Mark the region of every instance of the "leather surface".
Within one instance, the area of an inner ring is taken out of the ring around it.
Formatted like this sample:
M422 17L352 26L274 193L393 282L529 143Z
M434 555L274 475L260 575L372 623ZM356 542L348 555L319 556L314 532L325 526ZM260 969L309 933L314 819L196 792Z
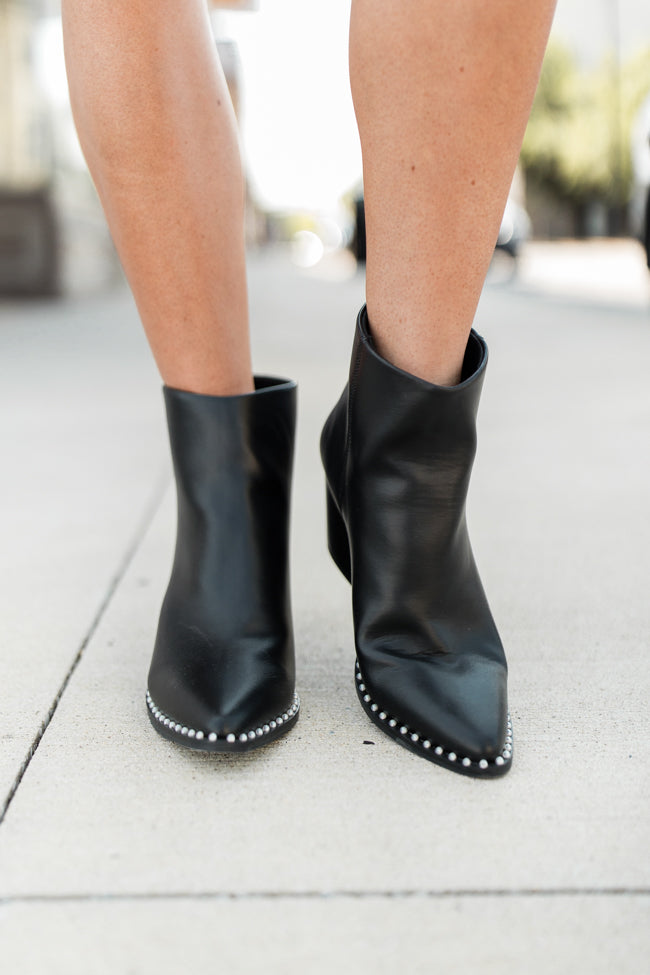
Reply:
M255 393L238 396L210 397L164 387L164 393L177 492L178 512L177 540L171 577L162 608L149 676L149 691L159 708L179 722L222 736L262 725L287 708L292 702L295 674L288 563L290 494L296 411L296 384L281 380L257 376Z
M476 761L498 755L503 747L507 723L507 668L504 652L476 567L467 530L465 503L476 446L476 417L487 361L487 348L482 338L472 331L468 342L460 385L440 388L399 370L381 358L374 350L364 307L358 317L349 382L323 429L321 451L329 489L345 524L349 540L355 641L361 670L372 697L385 709L428 738Z

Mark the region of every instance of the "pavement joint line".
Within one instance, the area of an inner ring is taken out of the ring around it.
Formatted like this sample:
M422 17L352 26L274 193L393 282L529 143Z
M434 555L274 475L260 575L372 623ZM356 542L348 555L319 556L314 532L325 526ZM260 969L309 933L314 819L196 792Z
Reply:
M116 571L109 582L106 592L82 640L71 664L52 703L38 729L0 810L0 827L2 826L10 806L33 758L50 724L71 679L111 602L124 576L135 556L160 506L172 477L166 473L158 476L153 492L145 505L143 513Z
M151 892L88 894L27 894L0 896L0 907L19 904L100 903L132 903L152 901L189 902L252 901L285 901L381 900L417 899L422 900L499 898L504 899L538 899L558 897L572 898L583 897L595 898L604 897L650 897L650 887L558 888L434 889L370 890L353 890L255 891Z

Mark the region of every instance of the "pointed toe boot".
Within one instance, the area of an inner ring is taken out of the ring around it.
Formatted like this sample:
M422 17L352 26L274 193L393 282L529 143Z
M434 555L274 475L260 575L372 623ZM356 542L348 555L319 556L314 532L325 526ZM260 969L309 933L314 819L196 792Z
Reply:
M507 704L507 666L504 651L476 567L466 526L465 503L476 446L476 417L487 361L485 340L472 331L467 345L460 384L453 387L439 387L402 371L381 358L374 348L365 307L358 317L348 384L322 430L321 453L326 473L329 550L336 564L351 583L356 650L356 686L362 708L382 731L422 757L463 774L484 777L505 774L512 762L512 733Z
M176 548L170 581L162 607L148 680L147 705L152 725L162 736L188 747L210 751L243 751L263 745L285 734L298 719L299 701L295 691L295 666L289 588L289 512L296 409L296 383L257 376L253 393L235 396L214 397L165 388L164 393L177 494L178 515Z

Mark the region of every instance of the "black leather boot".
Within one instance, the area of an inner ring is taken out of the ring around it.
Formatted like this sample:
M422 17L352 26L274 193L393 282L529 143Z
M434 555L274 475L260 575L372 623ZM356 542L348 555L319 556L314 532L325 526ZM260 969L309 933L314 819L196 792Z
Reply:
M475 564L465 520L465 502L476 445L476 416L487 360L485 340L471 331L459 386L438 387L393 367L374 350L364 307L358 318L348 385L325 425L321 440L321 452L327 478L329 553L351 583L357 656L356 687L363 709L379 728L420 756L461 773L482 777L505 774L512 761L512 733L507 708L507 663Z
M278 378L256 377L254 394L215 397L164 388L178 502L177 542L170 582L164 599L148 681L147 704L152 725L163 737L192 748L210 751L238 752L261 746L286 733L298 718L288 567L290 491L296 414L296 384Z

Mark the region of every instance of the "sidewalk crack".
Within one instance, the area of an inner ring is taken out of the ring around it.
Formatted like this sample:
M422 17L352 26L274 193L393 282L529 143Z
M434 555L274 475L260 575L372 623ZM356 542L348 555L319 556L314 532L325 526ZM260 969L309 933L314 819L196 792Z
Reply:
M248 891L203 891L92 893L30 894L7 895L0 897L0 907L11 904L98 903L130 903L154 901L196 902L229 901L294 901L299 900L322 901L349 900L422 900L499 898L504 899L540 899L556 897L572 898L585 897L593 898L606 897L650 897L650 887L622 887L553 888L437 889L422 888L386 890L343 889L321 890L309 889L283 892L270 890Z
M145 506L134 533L127 546L126 551L109 583L104 596L80 644L76 654L68 669L56 695L37 731L0 810L0 827L4 821L10 806L33 758L50 724L71 679L108 608L122 580L141 544L161 504L170 481L170 475L166 473L159 477L152 493Z

